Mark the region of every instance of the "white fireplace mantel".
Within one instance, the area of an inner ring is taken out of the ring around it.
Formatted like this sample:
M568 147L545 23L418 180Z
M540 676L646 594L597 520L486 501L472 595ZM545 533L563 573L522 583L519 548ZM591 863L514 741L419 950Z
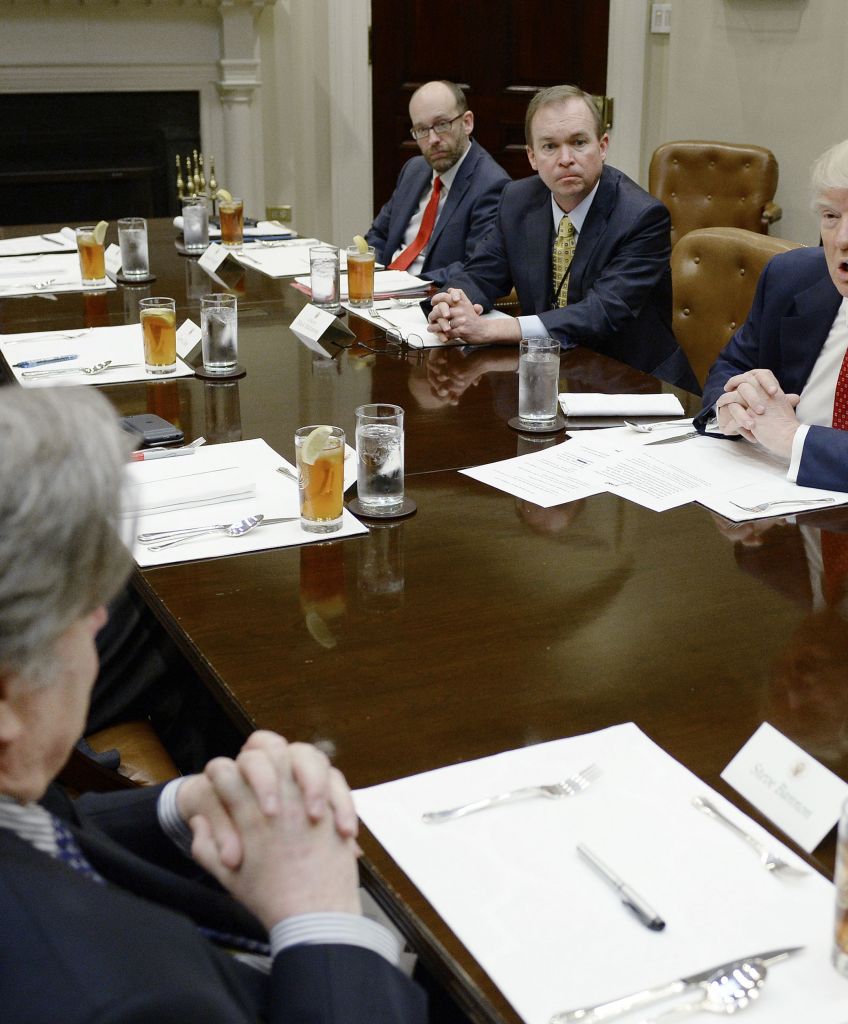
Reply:
M277 0L0 0L0 93L41 93L195 91L199 92L201 147L206 154L215 155L218 183L244 198L246 210L252 215L263 216L265 201L260 99L261 64L257 22L264 8Z

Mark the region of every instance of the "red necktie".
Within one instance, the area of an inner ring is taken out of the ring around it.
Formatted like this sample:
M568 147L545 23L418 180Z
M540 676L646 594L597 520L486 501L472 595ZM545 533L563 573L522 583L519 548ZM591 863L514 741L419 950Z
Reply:
M834 429L848 430L848 351L847 349L838 375L834 398L832 425Z
M441 188L441 179L437 176L434 181L432 193L424 211L418 233L410 245L399 254L395 260L389 265L388 269L405 271L416 259L429 241L435 224Z
M848 571L848 534L821 530L821 545L824 573L823 590L826 602L832 605L841 599ZM833 429L848 430L848 349L846 351L838 376L835 390L832 423Z

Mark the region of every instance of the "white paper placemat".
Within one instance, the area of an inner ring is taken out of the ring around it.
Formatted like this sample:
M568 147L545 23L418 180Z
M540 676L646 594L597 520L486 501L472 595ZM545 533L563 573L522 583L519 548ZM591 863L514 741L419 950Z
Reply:
M425 292L429 286L429 281L411 275L404 271L392 270L376 270L374 276L374 294L375 298L390 296L396 294L402 295L407 292ZM346 301L348 297L347 273L342 273L340 280L340 291L342 302ZM297 276L296 283L311 293L310 287L311 283L310 276Z
M848 984L829 963L834 907L833 885L814 872L792 881L771 876L748 845L691 806L692 796L704 794L743 823L744 816L651 741L631 722L588 735L536 745L357 791L354 800L364 822L477 959L528 1024L546 1024L553 1013L611 999L727 961L781 947L804 945L805 951L771 969L761 999L745 1013L752 1022L842 1024L848 1019ZM502 806L437 826L422 823L421 814L518 787L560 780L594 762L602 768L602 777L578 797L557 800L533 799ZM668 921L664 932L651 932L620 904L618 897L575 853L576 842L585 843ZM794 864L804 863L771 836L768 842ZM646 1016L642 1011L619 1018L629 1024ZM752 833L767 836L752 820L747 823Z
M0 260L0 298L30 294L110 290L118 287L108 277L103 284L96 286L82 283L79 261L75 248L72 253L48 253L38 256L7 257Z
M365 320L371 320L385 328L389 325L399 331L410 346L414 348L435 348L459 346L465 344L460 340L443 341L433 334L427 331L428 319L419 305L421 298L402 300L403 305L392 305L390 301L375 302L373 309L377 316L371 316L369 310L353 306L347 301L341 303L345 309ZM485 319L498 319L508 316L496 309L484 314Z
M315 238L300 238L269 247L253 246L247 252L234 252L230 254L244 266L258 270L270 277L277 278L308 274L310 269L309 258L309 249L317 246L330 245ZM346 268L346 255L343 249L340 253L340 268ZM307 275L307 287L310 282Z
M43 235L25 236L14 238L0 239L0 257L45 253L76 252L76 243L74 230L68 227L64 227L58 232L47 232Z
M10 335L0 336L0 350L18 381L23 387L35 387L90 384L103 384L162 380L194 375L194 370L177 357L177 371L168 375L152 375L145 372L142 333L140 323L113 327ZM75 367L89 367L108 359L117 366L90 376L80 372L32 378L22 376L28 369L16 367L16 363L73 353L77 358L70 361L29 368L33 370L68 369Z
M299 517L298 483L275 470L281 465L292 466L261 439L200 447L194 456L130 464L127 471L130 483L143 483L148 494L159 484L165 501L178 482L191 475L226 471L232 478L232 471L253 484L254 494L162 513L139 515L131 527L133 555L140 566L144 567L338 539L368 533L367 528L344 509L342 529L332 534L316 534L303 531L298 518L291 522L258 527L240 537L229 537L218 534L159 551L152 551L136 541L137 534L145 532L234 522L259 512L267 518ZM345 481L347 486L351 471L355 480L355 459L346 458Z

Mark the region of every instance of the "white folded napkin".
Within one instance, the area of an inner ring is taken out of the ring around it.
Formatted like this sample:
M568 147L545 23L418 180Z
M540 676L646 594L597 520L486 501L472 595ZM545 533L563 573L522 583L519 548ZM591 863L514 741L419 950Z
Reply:
M628 394L612 395L596 393L561 393L558 397L563 413L568 416L664 416L683 415L684 410L678 398L671 394Z
M166 479L145 480L132 473L133 466L128 474L130 482L124 501L124 515L146 515L202 506L218 502L242 500L256 495L256 481L237 468L231 468L187 474ZM137 467L146 467L143 462ZM148 465L157 466L156 461Z

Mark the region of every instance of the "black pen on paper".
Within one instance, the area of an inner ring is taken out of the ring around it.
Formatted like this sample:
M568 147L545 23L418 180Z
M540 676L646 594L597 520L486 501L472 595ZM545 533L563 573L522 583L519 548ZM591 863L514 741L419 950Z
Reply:
M623 904L630 909L641 923L651 930L659 931L665 928L666 922L652 907L583 844L577 844L577 852L609 885L617 891Z

